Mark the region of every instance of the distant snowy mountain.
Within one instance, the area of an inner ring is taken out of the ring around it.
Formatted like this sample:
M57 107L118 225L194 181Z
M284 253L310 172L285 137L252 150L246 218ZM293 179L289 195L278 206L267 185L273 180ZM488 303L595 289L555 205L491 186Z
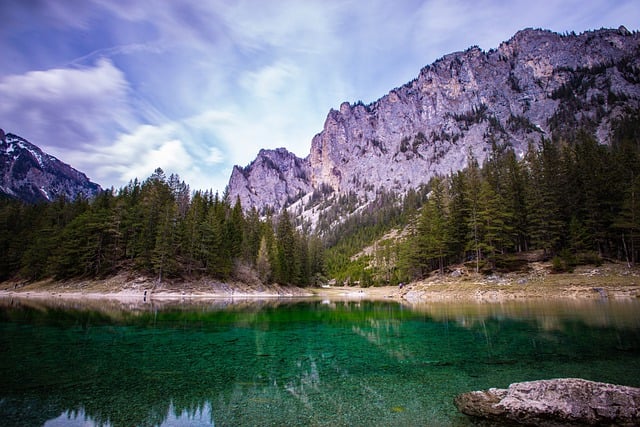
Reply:
M90 197L101 191L101 187L97 184L92 182L82 173L52 156L45 153L39 148L25 139L10 133L6 133L0 128L0 194L32 203L47 201L52 201L62 196L69 200L75 199L79 196Z

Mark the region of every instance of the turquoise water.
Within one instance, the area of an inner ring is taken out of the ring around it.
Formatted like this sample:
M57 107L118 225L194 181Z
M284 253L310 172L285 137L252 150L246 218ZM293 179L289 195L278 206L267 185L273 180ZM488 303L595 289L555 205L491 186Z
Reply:
M49 303L0 299L0 426L195 426L223 426L344 425L355 426L472 425L472 421L457 413L452 401L457 393L492 387L505 387L512 382L557 377L577 377L640 387L640 301L559 302L492 304L437 304L409 307L390 302L352 301L296 301L214 302L162 304Z

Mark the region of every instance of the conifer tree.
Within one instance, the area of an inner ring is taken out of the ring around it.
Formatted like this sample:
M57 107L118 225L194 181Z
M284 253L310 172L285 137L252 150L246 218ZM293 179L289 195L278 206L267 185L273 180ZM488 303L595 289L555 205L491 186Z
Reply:
M623 204L621 209L613 225L620 235L624 257L630 265L635 265L638 259L638 252L640 249L640 175L629 184L625 192Z
M469 216L470 210L469 201L467 197L468 192L467 189L466 177L463 170L452 175L450 179L449 190L449 218L448 225L449 247L448 251L456 256L458 262L464 261L466 255L467 239L470 233L469 226Z
M263 235L262 223L259 215L254 206L245 216L243 235L243 238L242 258L247 262L253 263L256 259L260 248Z
M272 272L271 268L271 264L269 254L269 248L266 236L263 236L261 239L256 261L256 268L258 276L263 283L267 283L270 282Z
M231 275L233 263L229 256L230 252L228 243L225 238L227 230L226 219L226 202L220 200L216 192L211 209L209 210L207 219L202 229L203 235L203 246L205 250L206 268L207 272L214 277L225 279Z
M183 250L185 273L189 276L203 270L203 243L202 238L203 234L202 227L206 220L206 201L203 195L200 191L196 191L191 201L184 221Z
M310 278L313 285L317 285L324 280L325 269L324 262L324 248L322 242L319 237L312 235L309 239L308 245L309 247L309 268Z
M164 207L159 218L159 223L157 227L155 245L153 251L152 263L158 282L162 282L164 278L176 276L179 271L179 264L177 258L178 239L177 232L178 228L177 225L178 207L176 203L167 203Z
M226 241L228 248L227 256L234 261L240 257L242 253L243 237L245 227L244 222L244 217L240 200L238 197L226 223Z
M498 252L502 253L504 248L508 244L511 231L511 227L509 224L509 217L507 213L504 209L505 204L501 198L494 190L488 181L482 181L478 202L479 232L480 240L479 244L483 253L495 255Z
M467 217L468 231L466 247L467 250L473 251L475 260L475 271L478 272L480 267L480 262L482 258L482 225L480 213L481 209L481 201L480 196L482 185L482 181L481 172L476 159L472 157L469 160L466 172L466 197L468 201L468 215Z
M285 208L280 215L277 225L276 232L277 264L274 272L276 281L285 284L294 284L299 280L300 264L298 253L296 251L296 244L294 230L288 213Z
M423 207L418 231L420 235L421 246L427 259L436 260L439 271L443 274L449 239L447 225L448 225L445 198L444 185L441 178L437 177L430 182L431 191L429 199Z
M535 246L542 249L547 253L555 253L560 246L564 225L561 214L562 199L560 182L562 170L558 148L549 140L544 139L539 149L530 147L526 160L531 178L531 182L527 196L527 208L531 216L530 225L531 229L530 233L531 239Z

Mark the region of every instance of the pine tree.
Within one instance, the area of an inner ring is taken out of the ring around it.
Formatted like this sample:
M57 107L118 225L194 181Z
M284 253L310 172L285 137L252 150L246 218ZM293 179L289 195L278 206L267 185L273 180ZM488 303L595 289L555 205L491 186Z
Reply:
M481 172L476 159L472 157L469 160L466 172L466 197L468 201L468 213L467 217L468 231L466 249L473 251L475 259L475 271L479 273L480 263L482 256L482 225L480 213L481 207L481 201L480 196L482 185L482 181Z
M245 216L243 234L242 257L245 262L253 264L253 262L256 258L260 249L263 236L262 229L262 223L259 215L254 206Z
M258 252L256 262L256 269L259 277L262 282L266 283L270 282L272 272L271 267L271 263L269 259L269 248L267 239L264 235L260 242L260 246Z
M245 227L244 222L245 222L241 204L239 197L238 197L226 223L226 241L228 248L227 256L233 261L239 259L242 253L243 243L243 236Z
M165 175L161 168L157 168L154 173L142 184L140 192L140 204L138 212L139 227L139 231L136 236L135 245L135 257L139 268L148 271L154 271L154 252L158 236L158 225L165 222L169 205L174 203L173 195L171 190L166 181Z
M431 191L430 196L427 202L423 207L423 211L419 227L419 232L421 236L424 253L427 258L437 260L437 266L442 275L444 271L445 260L447 256L447 249L449 245L449 239L447 226L448 224L445 201L444 185L440 177L433 178L430 183Z
M470 211L466 179L465 173L461 171L452 175L450 179L449 190L449 219L448 224L449 246L448 252L455 255L460 263L466 259L467 241L470 232L469 227L469 215Z
M230 256L229 245L226 239L227 230L226 217L227 207L226 202L220 200L216 193L211 209L209 210L207 219L202 228L203 238L203 245L206 261L206 269L209 274L220 279L226 279L230 277L232 271L233 263Z
M629 265L635 265L639 256L638 251L640 251L640 176L638 176L628 185L621 210L616 219L613 226L620 234L624 255Z
M312 284L317 285L324 281L325 268L324 263L324 248L321 240L317 236L313 235L309 238L308 246L309 258L309 272Z
M516 156L514 151L511 148L506 154L504 161L505 161L507 180L502 198L504 204L506 217L509 221L511 234L514 248L518 252L527 251L529 247L529 213L527 207L526 198L528 182L527 181L527 176Z
M300 260L297 252L294 231L288 212L285 208L280 215L276 230L276 243L277 253L276 251L277 260L276 267L274 272L276 281L285 284L294 284L299 280L300 264Z
M31 241L30 235L33 231L32 216L30 213L34 209L29 209L23 204L19 202L11 200L0 200L0 253L4 254L0 258L0 281L8 279L19 270L21 260L27 246L27 242Z
M501 198L494 190L488 181L483 181L481 185L480 193L478 202L479 212L478 211L480 244L481 250L486 254L490 254L494 256L497 252L504 253L504 247L509 243L509 238L511 234L511 227L509 224L509 215L504 209L505 204Z
M203 257L202 226L206 219L206 202L201 192L197 191L194 194L185 217L184 224L183 246L184 266L185 273L189 276L202 271L203 267Z
M530 148L526 158L527 165L531 179L527 196L527 209L530 213L530 234L533 244L547 253L554 253L559 249L563 232L565 226L561 216L562 197L561 176L562 170L559 152L556 146L550 141L546 139L542 141L540 149Z
M153 267L157 277L157 281L161 283L165 277L175 277L179 272L179 264L177 258L178 235L177 237L178 206L174 203L167 203L160 215L156 231L156 239L153 251L152 261Z

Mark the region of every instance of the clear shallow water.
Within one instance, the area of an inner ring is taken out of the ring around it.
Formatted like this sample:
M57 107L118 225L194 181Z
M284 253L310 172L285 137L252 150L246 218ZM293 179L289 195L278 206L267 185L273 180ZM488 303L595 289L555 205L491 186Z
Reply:
M380 426L442 425L465 426L472 422L457 412L451 400L460 392L493 387L505 387L512 382L557 377L577 377L640 387L640 301L541 302L497 304L431 304L412 308L395 303L360 301L311 301L203 302L196 304L113 304L45 303L32 301L0 300L0 425L14 426L107 426L344 425Z

